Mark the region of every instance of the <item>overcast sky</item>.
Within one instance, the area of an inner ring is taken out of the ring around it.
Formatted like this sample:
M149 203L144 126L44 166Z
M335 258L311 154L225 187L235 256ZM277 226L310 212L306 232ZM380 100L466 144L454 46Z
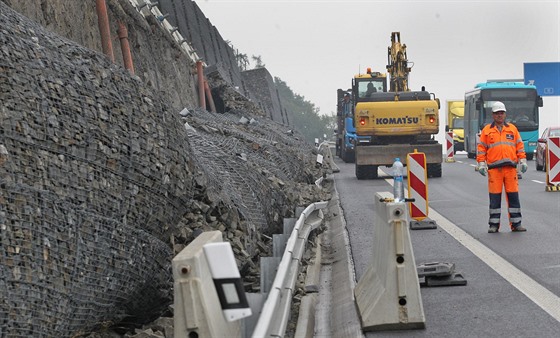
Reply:
M492 79L523 79L523 63L532 62L560 62L560 0L492 1L436 1L314 0L195 0L198 5L225 40L229 40L241 53L260 56L269 72L287 82L291 89L316 105L322 114L333 114L336 106L336 90L350 88L352 76L368 67L386 73L387 55L391 32L401 32L401 42L406 44L408 59L414 63L408 82L412 90L419 90L423 86L442 100L441 125L445 125L445 99L464 99L464 93L477 83ZM541 115L541 131L548 125L560 125L560 97L545 97Z

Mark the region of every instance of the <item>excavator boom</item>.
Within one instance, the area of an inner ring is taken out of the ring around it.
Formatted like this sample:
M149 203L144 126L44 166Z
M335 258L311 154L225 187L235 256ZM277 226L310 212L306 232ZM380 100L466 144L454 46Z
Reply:
M408 76L411 70L408 66L408 62L406 50L406 44L401 44L400 39L400 32L392 32L391 37L391 45L388 49L388 65L386 66L387 70L390 75L390 92L396 92L409 91L408 84Z

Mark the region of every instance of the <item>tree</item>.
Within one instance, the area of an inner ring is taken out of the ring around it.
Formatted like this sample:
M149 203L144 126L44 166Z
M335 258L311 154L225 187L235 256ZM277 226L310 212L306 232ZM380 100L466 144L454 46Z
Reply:
M236 60L241 71L243 71L247 70L247 66L249 65L249 60L247 54L239 53L235 55L236 59Z
M262 58L259 54L258 56L252 55L252 59L255 63L255 68L265 68L265 65L262 60Z
M323 140L325 134L329 140L334 130L335 120L335 115L333 112L331 116L319 115L319 109L312 103L306 100L304 96L294 93L288 85L284 81L276 76L274 79L280 98L282 106L288 112L290 124L302 134L309 143L314 143L315 139Z
M229 40L224 41L230 46L232 50L238 66L239 67L241 71L246 71L249 64L248 54L240 53Z

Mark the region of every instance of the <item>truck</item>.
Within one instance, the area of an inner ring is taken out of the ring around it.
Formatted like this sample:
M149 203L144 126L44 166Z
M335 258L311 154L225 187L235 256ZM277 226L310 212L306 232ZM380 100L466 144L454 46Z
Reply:
M464 150L464 100L446 100L447 108L447 123L445 128L446 132L453 132L453 137L454 153Z
M506 105L506 122L514 124L517 128L523 141L527 159L532 160L535 153L539 135L539 108L543 106L543 98L538 94L536 86L529 84L525 84L523 79L491 79L475 85L474 89L465 92L465 121L464 148L467 153L468 158L476 158L477 144L480 132L485 125L493 121L491 107L494 102L500 101Z
M402 158L404 164L408 153L421 152L426 155L427 171L427 177L441 177L443 157L442 145L436 140L436 136L439 132L439 117L440 101L434 94L427 92L423 86L420 91L410 91L408 84L408 76L411 71L407 57L406 44L401 44L400 37L400 32L391 32L391 45L388 49L388 64L386 68L390 77L389 89L387 91L387 75L379 72L375 72L368 68L365 74L356 74L352 80L352 91L354 99L354 120L357 136L369 137L368 141L358 143L355 149L355 174L358 180L364 179L377 178L379 166L390 167L396 157Z
M368 141L369 137L358 137L356 134L356 130L354 124L354 117L352 113L352 108L353 102L351 89L346 90L338 89L337 92L337 128L335 132L336 134L336 155L342 159L345 163L353 163L355 160L355 149L356 143Z

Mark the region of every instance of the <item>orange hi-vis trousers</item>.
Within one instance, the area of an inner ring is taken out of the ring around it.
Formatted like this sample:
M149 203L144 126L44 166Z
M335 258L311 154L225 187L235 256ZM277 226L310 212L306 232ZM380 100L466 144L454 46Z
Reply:
M505 167L493 168L488 170L489 209L489 226L500 226L502 191L505 186L506 198L508 206L508 213L510 228L512 228L521 225L521 220L522 220L518 186L518 179L516 167L507 166Z

